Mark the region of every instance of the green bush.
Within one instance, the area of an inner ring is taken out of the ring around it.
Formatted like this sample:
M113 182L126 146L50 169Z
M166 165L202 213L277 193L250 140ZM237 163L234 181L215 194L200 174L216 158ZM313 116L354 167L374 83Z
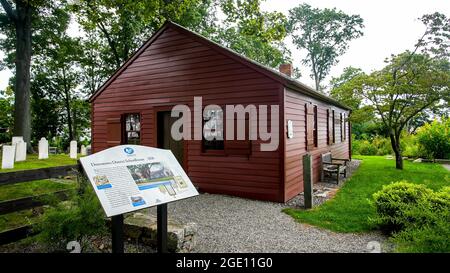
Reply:
M382 190L373 194L374 204L377 214L377 218L373 220L387 232L394 232L402 229L412 221L415 221L411 217L410 212L419 206L424 204L423 200L430 198L432 191L423 185L412 184L405 181L398 182L383 186Z
M376 136L370 140L366 139L359 139L361 140L356 139L352 140L352 150L354 154L361 155L383 155L390 154L392 150L390 144L390 140L386 138L383 138L379 136Z
M450 158L450 118L443 118L441 122L435 120L431 123L426 123L425 125L418 129L417 138L420 146L426 154L428 158L432 159L436 159L438 158L442 159L446 158Z
M72 200L55 204L55 206L47 210L43 216L43 220L35 227L39 233L39 240L45 244L51 249L57 250L64 250L69 241L78 241L81 245L82 249L87 242L86 240L93 235L100 235L106 233L105 215L97 197L91 187L87 186L83 186L78 194Z
M439 218L437 222L433 225L427 225L420 228L409 228L394 234L390 241L396 245L395 250L397 252L429 253L450 253L450 220L447 215L447 218Z
M373 203L377 213L377 217L371 220L384 230L392 234L391 241L396 244L396 251L403 252L448 252L450 245L450 187L445 187L440 192L435 192L422 185L413 184L405 181L400 181L383 187L383 189L373 195Z
M414 158L424 157L423 152L420 150L418 142L416 135L411 134L407 133L404 132L401 136L401 143L400 143L402 151L402 155L407 157Z

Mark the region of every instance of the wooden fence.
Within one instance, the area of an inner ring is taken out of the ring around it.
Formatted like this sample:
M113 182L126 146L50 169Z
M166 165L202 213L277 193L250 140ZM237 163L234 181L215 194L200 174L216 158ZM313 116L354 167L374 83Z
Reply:
M62 166L37 169L0 173L0 187L3 185L19 183L37 180L63 177L70 175L77 175L78 165L65 165L67 166ZM46 205L48 198L56 198L59 200L67 200L71 190L62 190L51 193L4 201L0 202L0 215L41 206ZM0 245L10 243L24 238L33 233L32 224L4 231L0 231Z

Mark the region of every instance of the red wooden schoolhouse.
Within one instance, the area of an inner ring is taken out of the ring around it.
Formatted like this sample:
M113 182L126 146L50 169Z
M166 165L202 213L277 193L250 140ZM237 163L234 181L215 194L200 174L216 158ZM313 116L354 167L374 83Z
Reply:
M143 45L134 53L130 59L107 80L89 99L92 109L92 151L97 152L116 145L134 144L171 149L195 185L204 192L225 194L270 201L285 202L303 191L302 157L306 152L313 155L313 177L315 182L320 179L321 154L331 151L334 157L347 158L351 157L350 142L349 108L290 77L291 68L289 64L280 66L280 71L273 70L238 54L174 23L168 21ZM174 105L186 105L193 107L194 97L202 97L203 104L228 105L279 105L279 126L274 131L279 137L279 147L273 151L261 151L262 140L187 140L175 141L171 136L170 129L175 119L169 114ZM292 135L288 137L288 123L292 124Z

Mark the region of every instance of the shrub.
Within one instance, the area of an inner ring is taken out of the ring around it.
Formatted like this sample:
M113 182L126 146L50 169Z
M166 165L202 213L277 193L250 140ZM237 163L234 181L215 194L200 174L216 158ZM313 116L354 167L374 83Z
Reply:
M420 228L409 228L394 234L390 241L396 245L395 252L400 252L432 253L437 253L442 252L446 253L450 252L450 220L448 215L446 219L439 218L439 220L433 225L427 225Z
M403 133L401 137L401 143L402 155L408 157L413 158L424 157L423 153L419 148L419 146L416 135L409 134L407 133Z
M46 211L43 216L43 220L38 224L36 228L39 233L39 240L48 246L49 249L64 250L69 241L78 241L83 249L89 236L96 235L100 235L106 233L105 215L97 197L91 187L82 186L79 195L76 195L72 200L65 202L61 202Z
M420 146L426 154L428 158L432 159L441 158L450 158L450 118L443 118L441 122L435 120L431 123L426 123L425 125L418 129L417 138Z
M411 184L405 181L400 181L383 187L383 189L373 195L374 199L373 203L377 213L377 217L371 220L382 228L392 234L391 241L396 244L396 251L403 252L448 252L450 247L450 187L444 187L440 192L435 192L422 185Z
M383 186L382 190L373 194L374 202L373 201L378 217L372 220L386 231L389 232L400 230L405 227L408 223L415 219L410 219L410 211L422 204L423 206L423 200L428 198L432 193L432 191L423 185L412 184L405 181L398 182Z
M386 155L391 153L392 151L390 141L389 139L378 136L376 136L370 140L366 139L359 139L361 140L356 139L352 140L352 150L354 154L365 155Z

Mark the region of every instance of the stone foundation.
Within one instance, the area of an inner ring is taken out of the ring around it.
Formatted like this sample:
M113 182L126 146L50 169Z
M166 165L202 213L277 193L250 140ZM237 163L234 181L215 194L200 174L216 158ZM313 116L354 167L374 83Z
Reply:
M156 248L157 244L157 221L156 216L140 213L133 213L125 215L124 224L124 229L125 237L132 242L133 240L146 245ZM177 223L169 219L168 222L168 248L169 252L182 252L180 253L190 252L195 247L197 232L197 225L194 223L183 224Z

